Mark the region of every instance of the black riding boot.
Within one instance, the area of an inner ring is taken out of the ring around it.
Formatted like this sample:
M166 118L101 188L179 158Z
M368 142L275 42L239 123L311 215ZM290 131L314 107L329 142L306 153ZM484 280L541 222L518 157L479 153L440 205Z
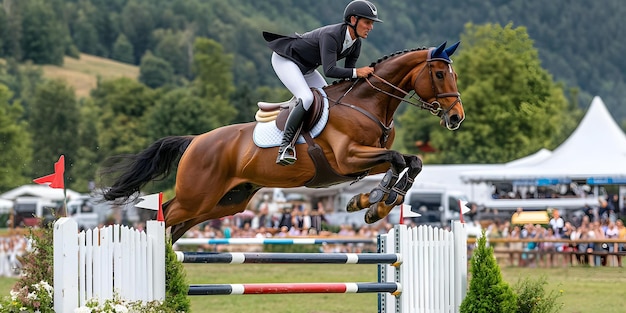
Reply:
M300 127L305 115L307 112L304 107L300 98L289 115L286 122L281 145L278 152L278 156L275 163L282 165L291 165L295 163L296 159L296 153L293 144L294 138Z

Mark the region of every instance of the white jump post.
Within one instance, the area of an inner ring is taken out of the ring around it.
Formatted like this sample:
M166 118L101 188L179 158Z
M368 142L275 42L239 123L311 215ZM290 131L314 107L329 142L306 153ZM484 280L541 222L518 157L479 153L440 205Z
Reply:
M452 225L452 231L426 226L409 228L405 225L397 225L387 234L381 235L379 245L379 252L386 253L396 253L402 256L402 262L401 266L379 265L379 281L386 282L397 282L403 287L400 295L384 294L379 294L379 312L394 312L399 313L412 312L459 312L460 306L465 297L467 285L467 239L464 225L456 220Z

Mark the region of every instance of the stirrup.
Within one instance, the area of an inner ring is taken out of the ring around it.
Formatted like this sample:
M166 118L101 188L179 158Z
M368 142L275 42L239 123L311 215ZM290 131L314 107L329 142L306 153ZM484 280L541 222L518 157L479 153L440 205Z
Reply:
M285 166L288 165L292 165L296 162L297 158L296 157L296 152L293 146L289 145L289 146L285 147L283 151L279 153L279 154L276 161L277 164Z

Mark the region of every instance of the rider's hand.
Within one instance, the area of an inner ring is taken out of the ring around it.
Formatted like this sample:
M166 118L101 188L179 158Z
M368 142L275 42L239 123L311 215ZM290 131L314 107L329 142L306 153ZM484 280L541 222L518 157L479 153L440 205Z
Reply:
M374 68L372 67L367 66L365 67L357 68L356 70L356 74L358 78L365 78L367 77L374 72Z

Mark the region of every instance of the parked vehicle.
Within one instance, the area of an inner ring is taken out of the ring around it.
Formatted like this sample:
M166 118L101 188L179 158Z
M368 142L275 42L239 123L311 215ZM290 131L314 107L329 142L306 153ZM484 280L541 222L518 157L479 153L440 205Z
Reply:
M52 216L53 214L58 208L61 203L47 199L35 197L23 196L25 197L19 197L15 199L13 209L13 224L20 227L29 226L38 226L40 218L47 220L46 216Z
M106 212L110 209L110 205L96 203L90 196L81 196L72 200L67 203L67 215L72 218L77 222L79 228L85 229L89 229L97 227L99 223L105 222Z

